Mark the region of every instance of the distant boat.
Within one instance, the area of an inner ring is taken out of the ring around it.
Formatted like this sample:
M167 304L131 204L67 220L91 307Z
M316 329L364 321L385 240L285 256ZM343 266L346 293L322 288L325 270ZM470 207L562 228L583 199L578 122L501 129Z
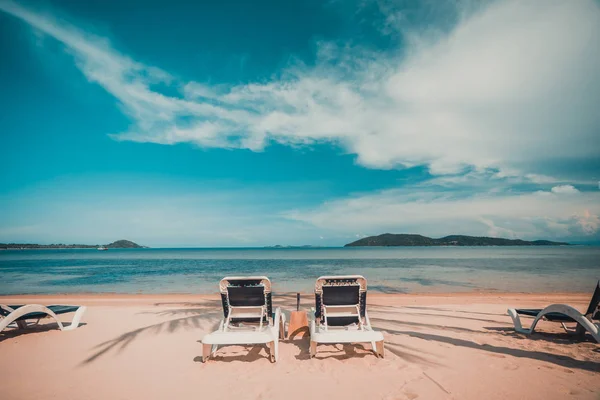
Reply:
M102 251L108 250L108 248L104 246L101 246L97 248L97 250Z

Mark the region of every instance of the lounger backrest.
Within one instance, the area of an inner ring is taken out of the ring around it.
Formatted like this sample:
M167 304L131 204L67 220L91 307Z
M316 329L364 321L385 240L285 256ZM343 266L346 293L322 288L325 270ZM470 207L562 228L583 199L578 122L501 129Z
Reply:
M600 281L597 282L596 288L594 292L591 300L585 315L591 315L593 320L594 319L600 319L600 312L599 308L600 300Z
M262 306L266 303L265 299L264 286L260 285L261 286L250 286L246 287L240 286L231 286L227 288L229 304L231 306Z
M328 276L319 278L315 286L315 317L323 321L323 312L322 314L323 305L352 305L359 304L361 318L365 316L367 295L366 280L363 276L355 275L353 276Z
M267 315L272 315L272 304L271 285L268 277L239 277L231 278L227 277L222 279L220 285L221 299L225 319L229 314L229 306L261 306L265 305L267 309Z
M349 286L323 286L322 290L323 290L322 300L324 305L358 305L360 302L360 285L351 285Z

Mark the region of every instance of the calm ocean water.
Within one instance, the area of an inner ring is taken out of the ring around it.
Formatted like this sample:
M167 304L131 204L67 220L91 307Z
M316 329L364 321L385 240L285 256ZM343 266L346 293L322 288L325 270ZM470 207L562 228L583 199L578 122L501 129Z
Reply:
M330 274L361 274L368 278L369 290L390 293L457 292L480 290L492 291L539 292L553 291L572 292L589 292L600 277L600 247L574 246L570 247L417 247L385 248L248 249L113 249L101 252L94 249L76 250L22 250L0 251L0 294L86 293L95 292L134 293L216 293L218 281L225 275L266 275L272 280L274 292L298 291L311 293L316 277Z

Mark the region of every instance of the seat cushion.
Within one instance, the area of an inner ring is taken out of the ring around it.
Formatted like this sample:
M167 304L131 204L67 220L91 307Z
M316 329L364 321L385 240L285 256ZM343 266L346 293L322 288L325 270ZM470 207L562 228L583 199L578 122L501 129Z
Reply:
M327 320L327 324L330 326L347 326L353 324L358 324L359 320L357 316L352 316L334 317L328 316Z
M544 315L544 318L550 321L557 322L577 322L565 314L553 312L554 313L548 313ZM525 315L535 317L543 310L541 309L516 309L515 311L520 315Z
M78 311L79 306L55 305L46 306L57 315ZM19 321L30 319L40 319L45 317L49 314L42 312L33 312L24 315L16 320ZM9 305L9 307L15 310L24 306L22 305ZM5 317L4 312L6 310L2 310Z
M208 334L203 337L202 342L204 344L215 344L219 345L236 344L260 344L272 342L277 338L277 334L274 328L270 327L266 327L261 331L237 331L233 330L225 332L221 331L216 331Z
M230 322L235 323L258 323L260 322L260 318L231 318ZM275 319L275 313L271 313L271 317L274 322ZM263 318L263 322L268 322L268 321L266 314Z
M341 330L333 329L326 331L323 326L316 326L314 330L311 330L310 340L319 343L362 343L375 342L384 340L383 334L379 331L367 330Z

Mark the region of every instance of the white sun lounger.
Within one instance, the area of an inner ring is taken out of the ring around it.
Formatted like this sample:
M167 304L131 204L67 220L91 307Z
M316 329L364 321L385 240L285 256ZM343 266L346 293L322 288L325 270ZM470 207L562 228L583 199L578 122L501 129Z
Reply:
M384 338L382 333L372 329L366 308L367 281L364 277L357 275L349 276L323 276L317 279L315 287L315 296L316 308L311 312L310 331L310 355L312 359L316 354L318 343L370 343L375 354L384 358Z
M565 324L568 323L577 323L577 333L583 335L586 331L591 334L596 341L600 344L600 282L599 280L585 315L575 308L565 304L554 304L542 309L516 309L510 308L506 311L512 319L516 331L528 335L533 333L538 321L543 320L553 322L560 322L564 329L569 332ZM520 318L521 315L531 317L535 317L529 329L523 328Z
M227 277L222 279L220 283L220 289L224 315L224 319L220 322L218 330L204 336L202 340L203 346L202 359L205 363L210 356L215 354L219 346L239 344L269 344L271 361L276 362L278 358L278 346L279 340L284 338L285 317L278 308L272 313L271 283L267 277L259 276L255 277Z
M54 305L46 306L37 304L21 305L8 305L0 304L0 332L10 326L20 329L24 329L30 326L37 325L41 319L48 317L53 318L61 331L68 331L76 329L79 325L82 317L86 310L85 306ZM63 314L72 312L75 313L71 322L68 326L64 326L58 318L57 315ZM36 320L31 324L26 321Z

